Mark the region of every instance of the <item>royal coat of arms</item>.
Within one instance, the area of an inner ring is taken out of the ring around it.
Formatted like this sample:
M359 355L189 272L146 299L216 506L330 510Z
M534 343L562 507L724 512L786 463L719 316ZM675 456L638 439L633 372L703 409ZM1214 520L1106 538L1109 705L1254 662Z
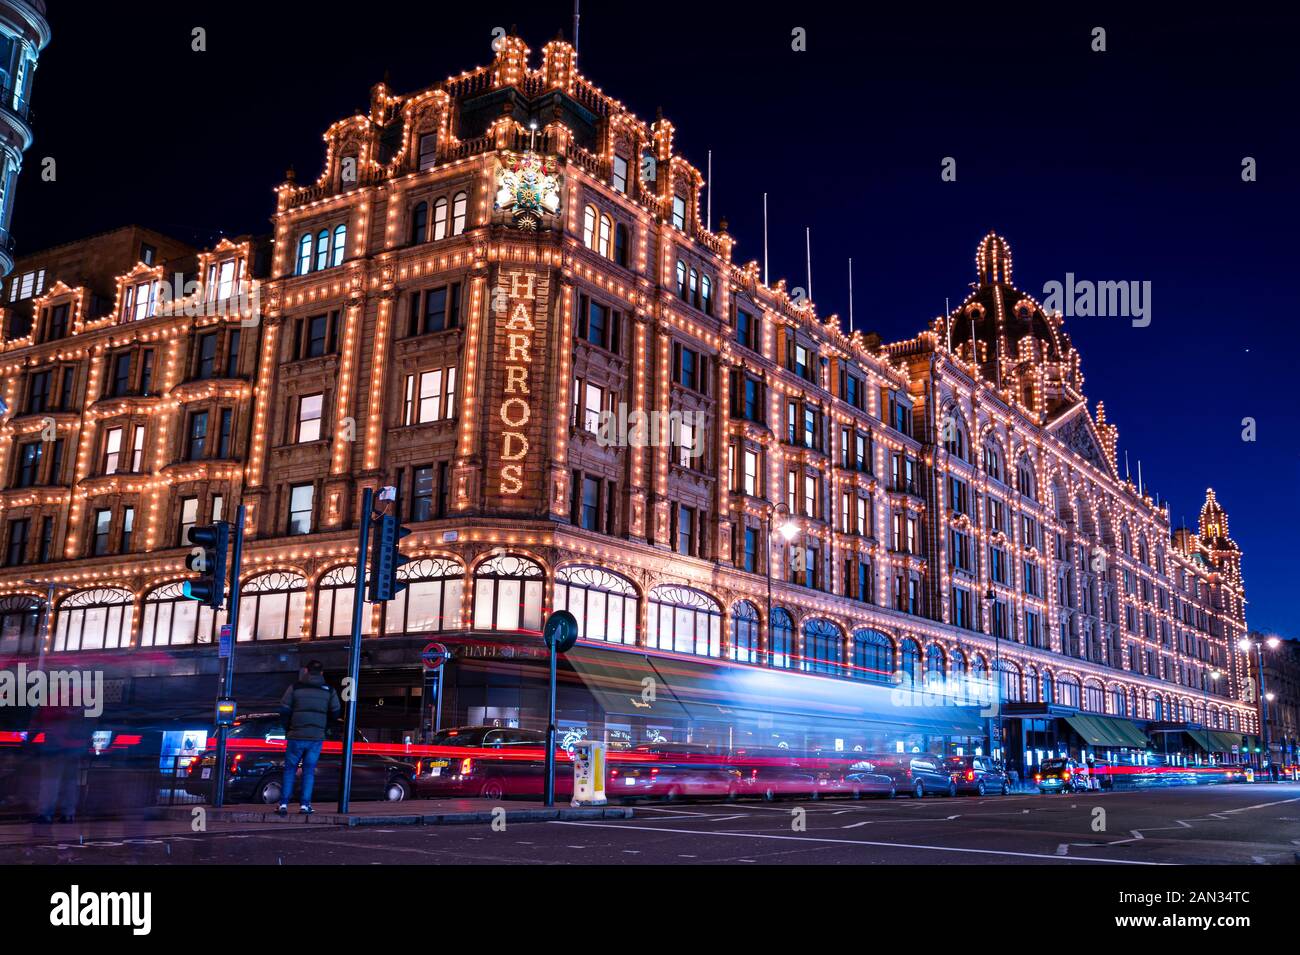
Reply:
M560 211L561 189L561 178L556 160L529 152L521 154L505 154L500 161L497 177L495 209L511 212L516 227L535 230L541 225L543 214L556 214Z

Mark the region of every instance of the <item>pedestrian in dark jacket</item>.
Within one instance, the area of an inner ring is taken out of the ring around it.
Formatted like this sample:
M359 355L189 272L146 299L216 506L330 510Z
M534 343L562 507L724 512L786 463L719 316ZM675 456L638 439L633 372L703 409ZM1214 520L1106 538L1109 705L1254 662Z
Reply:
M280 709L286 724L286 749L279 814L286 815L292 797L296 773L301 763L303 778L300 812L308 815L314 811L311 804L316 768L328 727L339 718L341 707L338 695L324 681L322 664L314 659L300 670L298 682L287 688L280 702Z

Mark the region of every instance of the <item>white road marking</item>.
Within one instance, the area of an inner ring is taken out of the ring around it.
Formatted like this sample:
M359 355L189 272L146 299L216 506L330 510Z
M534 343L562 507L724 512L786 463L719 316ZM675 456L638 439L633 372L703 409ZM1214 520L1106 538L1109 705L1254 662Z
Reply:
M723 837L825 843L853 846L870 846L890 848L902 848L944 852L1058 860L1059 856L1034 853L998 850L856 840L808 836L793 836L769 834L720 831L707 831L694 834ZM679 830L664 829L656 827L575 821L551 820L547 823L571 826L620 829L681 834ZM1150 866L1164 866L1170 863L1133 860L1119 860L1099 859L1075 856L1068 861L1107 864Z
M840 828L849 829L856 828L875 823L873 819L845 825Z
M1056 852L1056 855L1060 856L1064 856L1068 855L1069 845L1064 843L1058 845Z
M1223 811L1227 814L1233 814L1242 812L1300 801L1300 797L1283 800Z

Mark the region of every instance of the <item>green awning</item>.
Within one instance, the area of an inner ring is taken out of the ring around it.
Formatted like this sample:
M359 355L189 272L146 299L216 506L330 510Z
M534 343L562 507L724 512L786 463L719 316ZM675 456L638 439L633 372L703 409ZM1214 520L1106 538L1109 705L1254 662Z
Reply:
M1211 730L1207 733L1212 744L1211 752L1231 754L1235 745L1239 750L1242 744L1240 735L1222 731Z
M1147 748L1148 744L1145 735L1134 724L1127 720L1102 716L1076 714L1064 718L1088 744L1095 746L1106 746L1124 748Z
M1209 732L1204 730L1195 730L1189 729L1185 732L1195 743L1207 753L1212 753L1216 751L1215 746L1215 742Z

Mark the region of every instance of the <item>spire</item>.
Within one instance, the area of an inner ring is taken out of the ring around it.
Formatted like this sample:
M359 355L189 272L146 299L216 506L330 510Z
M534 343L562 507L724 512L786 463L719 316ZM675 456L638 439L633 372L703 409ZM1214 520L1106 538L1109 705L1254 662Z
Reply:
M978 245L976 257L978 283L982 286L993 284L1012 284L1011 253L1009 243L991 230Z

